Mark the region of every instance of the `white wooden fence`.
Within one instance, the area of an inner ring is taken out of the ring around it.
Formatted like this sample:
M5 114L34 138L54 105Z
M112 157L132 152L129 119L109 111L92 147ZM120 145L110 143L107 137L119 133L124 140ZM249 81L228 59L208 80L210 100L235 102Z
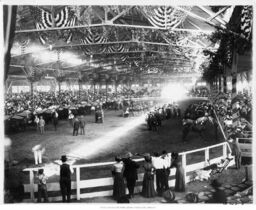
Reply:
M112 196L112 190L104 190L106 191L99 190L95 192L81 193L81 189L97 187L112 186L113 184L113 178L111 177L100 178L84 180L81 180L80 174L81 168L99 167L106 166L111 165L115 162L106 162L102 163L97 163L77 165L72 166L76 172L76 177L75 181L72 181L71 185L71 189L76 191L76 195L71 195L71 198L79 200L82 198L100 197L107 196ZM190 179L189 173L205 167L205 161L209 160L210 155L209 150L218 147L222 148L222 154L218 157L211 159L211 163L215 163L219 162L222 158L226 158L227 152L231 152L229 145L226 141L222 143L203 148L185 152L179 153L182 157L182 164L184 168L185 172L185 180L187 183ZM25 202L34 202L35 198L35 192L37 192L37 185L34 181L34 171L38 171L38 168L28 168L23 171L29 171L29 176L30 184L24 184L25 193L30 193L30 199L25 200ZM192 154L198 152L203 152L204 150L204 161L203 161L188 165L187 162L187 155ZM47 183L47 188L48 192L55 191L60 191L60 187L58 181L53 183ZM49 201L60 201L62 196L57 196L55 197L49 197ZM142 186L140 185L135 188L135 193L141 192ZM143 179L143 172L138 175L138 182L141 182ZM169 186L174 186L175 180L171 178L169 181ZM171 169L170 178L175 174L175 169ZM142 157L141 159L137 159L134 161L141 162L145 160Z

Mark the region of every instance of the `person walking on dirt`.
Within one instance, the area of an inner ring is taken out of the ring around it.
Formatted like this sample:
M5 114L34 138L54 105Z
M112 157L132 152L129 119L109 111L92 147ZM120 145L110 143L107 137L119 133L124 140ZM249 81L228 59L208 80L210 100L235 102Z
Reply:
M77 136L78 135L78 131L79 129L80 123L77 117L76 116L74 121L73 128L73 136Z
M42 134L46 133L45 132L45 119L44 121L43 116L40 116L39 125L41 135Z

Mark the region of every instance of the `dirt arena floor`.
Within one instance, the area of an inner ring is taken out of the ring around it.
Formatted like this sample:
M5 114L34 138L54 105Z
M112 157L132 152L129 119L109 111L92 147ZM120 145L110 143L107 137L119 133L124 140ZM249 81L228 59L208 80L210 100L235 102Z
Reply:
M204 134L207 141L203 141L198 134L193 132L188 135L189 143L183 143L181 139L182 135L181 119L172 119L163 121L162 125L158 132L148 131L146 125L145 116L141 116L125 118L121 117L121 111L105 111L105 120L103 124L96 124L94 115L85 116L87 122L85 131L85 135L72 136L73 129L68 121L60 121L56 132L52 124L46 125L45 134L41 135L35 128L29 128L24 132L15 133L8 136L12 141L11 151L13 159L17 162L12 170L21 170L27 167L34 167L34 163L33 154L31 150L33 146L40 144L47 149L43 157L43 163L49 163L60 159L61 155L68 154L77 158L76 164L105 162L109 161L113 161L116 155L123 155L128 151L133 153L160 152L165 149L168 152L179 152L191 150L222 142L224 138L219 130L218 135L218 141L215 140L214 129L210 126ZM81 170L82 179L110 176L109 166L101 167L101 173L99 173L99 167L91 168L88 174L88 168ZM199 152L187 157L187 164L204 160L204 152ZM179 102L182 112L191 103L202 99L189 98ZM210 158L214 157L222 152L222 147L210 150Z

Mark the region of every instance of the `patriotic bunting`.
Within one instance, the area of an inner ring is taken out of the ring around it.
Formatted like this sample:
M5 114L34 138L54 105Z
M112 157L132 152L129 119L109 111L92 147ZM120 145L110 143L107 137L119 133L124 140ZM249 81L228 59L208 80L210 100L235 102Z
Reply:
M185 20L186 16L187 16L185 12L181 11L169 6L151 7L153 6L143 6L145 7L141 7L147 18L152 25L161 28L171 28L177 26ZM190 10L191 10L191 7L186 6L185 9Z
M30 12L35 21L35 25L37 29L45 29L53 27L53 23L52 16L51 12L45 10L37 7L31 6L30 7ZM76 22L77 18L72 10L70 9L66 6L61 10L54 15L54 27L67 27L74 26ZM65 42L70 43L72 39L73 34L70 30L66 30L62 32L65 34ZM46 44L46 43L48 39L48 35L47 33L39 32L39 39L42 44Z
M244 6L241 13L241 24L240 28L242 32L242 33L245 37L248 41L250 37L252 32L252 17L253 15L252 10L252 6Z

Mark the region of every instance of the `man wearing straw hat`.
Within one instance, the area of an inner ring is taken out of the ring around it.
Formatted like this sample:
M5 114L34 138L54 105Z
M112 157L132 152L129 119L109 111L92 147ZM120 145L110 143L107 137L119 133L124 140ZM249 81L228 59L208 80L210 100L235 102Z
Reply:
M66 163L67 159L66 155L62 155L64 156L61 156L62 165L60 167L60 185L62 197L62 202L70 202L71 188L71 173L73 173L73 169Z

